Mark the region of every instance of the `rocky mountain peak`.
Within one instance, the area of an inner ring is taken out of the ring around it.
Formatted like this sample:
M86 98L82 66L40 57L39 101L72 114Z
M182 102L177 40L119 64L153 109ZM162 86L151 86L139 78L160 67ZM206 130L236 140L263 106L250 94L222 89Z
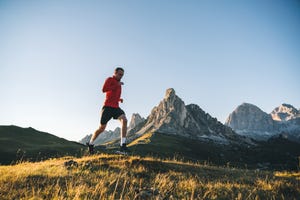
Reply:
M235 109L237 110L235 111L242 111L240 110L251 112L263 112L260 108L255 105L250 103L245 103L245 102L243 103Z
M137 133L139 135L149 132L154 132L167 134L178 135L185 137L196 139L209 139L223 143L228 143L228 139L231 140L235 140L236 134L230 128L225 126L214 118L212 118L209 114L204 112L198 105L192 104L186 106L184 102L177 96L174 89L171 88L166 90L166 94L162 101L159 104L159 105L153 108L144 125Z
M164 99L172 99L176 96L175 91L173 88L169 88L168 90L167 88Z
M172 88L171 88L166 90L166 93L164 98L159 104L159 105L153 108L150 115L149 116L146 124L150 125L151 124L153 129L157 130L160 129L160 130L165 129L162 127L171 127L167 124L177 124L178 126L182 126L184 122L184 120L186 116L186 110L184 102L177 96L174 89ZM168 128L168 131L173 131L173 129Z
M287 121L295 118L300 117L300 111L296 109L296 108L289 104L285 104L285 103L277 107L271 112L271 117L272 115L273 120L280 121Z
M128 130L135 128L138 124L144 121L145 119L141 117L138 113L133 113L131 117L131 119L129 125Z
M272 131L273 129L273 121L270 115L269 115L261 110L261 109L254 105L249 103L244 103L239 106L230 114L225 123L228 126L235 130L240 130L261 131Z
M165 96L163 100L162 100L159 105L161 109L168 113L169 112L173 110L178 110L179 107L184 107L184 103L176 94L174 89L172 88L170 88L166 90Z
M229 126L236 132L241 135L247 136L253 138L257 140L267 140L274 136L278 136L280 134L287 134L290 139L295 141L298 140L300 141L300 112L290 104L283 104L276 108L269 114L264 112L256 106L251 104L244 103L237 107L229 116L226 121L225 125Z

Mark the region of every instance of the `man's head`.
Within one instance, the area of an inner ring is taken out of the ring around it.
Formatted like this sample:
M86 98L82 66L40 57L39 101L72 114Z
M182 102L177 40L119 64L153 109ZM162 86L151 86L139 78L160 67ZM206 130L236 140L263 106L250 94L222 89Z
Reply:
M124 69L120 67L118 67L115 69L114 76L118 81L120 81L124 74Z

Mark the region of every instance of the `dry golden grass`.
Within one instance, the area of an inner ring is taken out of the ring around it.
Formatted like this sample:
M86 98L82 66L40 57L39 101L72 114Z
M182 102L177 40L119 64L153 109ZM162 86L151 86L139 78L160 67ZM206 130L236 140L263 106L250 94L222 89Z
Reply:
M109 154L100 154L78 158L68 157L57 159L53 159L42 162L32 163L28 162L22 163L12 166L0 166L0 199L111 199L226 199L296 199L300 197L300 186L299 173L258 171L237 169L228 167L219 167L206 165L198 163L189 163L173 160L161 160L149 157L143 158L136 156L125 156ZM72 160L74 161L72 166L65 166L65 162Z

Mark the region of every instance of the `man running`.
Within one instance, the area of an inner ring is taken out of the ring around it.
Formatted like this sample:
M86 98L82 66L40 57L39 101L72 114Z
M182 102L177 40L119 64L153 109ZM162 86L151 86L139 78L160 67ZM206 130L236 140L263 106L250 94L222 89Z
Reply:
M90 155L94 153L94 143L97 137L104 131L109 120L112 118L120 120L120 121L122 125L121 134L120 151L125 151L127 150L126 143L127 121L127 119L125 113L119 106L119 102L123 103L123 99L119 97L121 97L121 90L122 90L121 86L125 84L121 81L121 80L124 74L124 69L120 67L119 67L115 69L113 77L111 77L107 78L104 84L102 89L103 93L106 93L106 97L104 102L104 106L102 107L101 116L100 126L94 133L90 140L87 144L89 151Z

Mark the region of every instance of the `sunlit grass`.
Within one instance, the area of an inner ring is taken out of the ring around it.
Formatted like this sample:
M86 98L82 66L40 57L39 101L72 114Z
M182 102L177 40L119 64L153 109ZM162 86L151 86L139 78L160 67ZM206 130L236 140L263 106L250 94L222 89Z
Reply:
M140 137L130 143L128 146L133 146L139 144L146 144L150 142L150 139L153 134L154 133L149 132L149 133L144 134Z
M277 172L273 173L276 175L274 176L281 177L290 178L292 177L298 180L300 180L300 171L298 172L289 172L285 171L283 172Z
M100 154L80 158L68 157L57 159L52 159L42 162L32 163L26 162L11 166L0 166L0 199L297 199L300 195L299 172L280 172L260 171L212 166L205 164L179 161L175 159L165 160L149 157L127 156L108 154ZM72 166L65 166L65 161L74 160L77 164Z

